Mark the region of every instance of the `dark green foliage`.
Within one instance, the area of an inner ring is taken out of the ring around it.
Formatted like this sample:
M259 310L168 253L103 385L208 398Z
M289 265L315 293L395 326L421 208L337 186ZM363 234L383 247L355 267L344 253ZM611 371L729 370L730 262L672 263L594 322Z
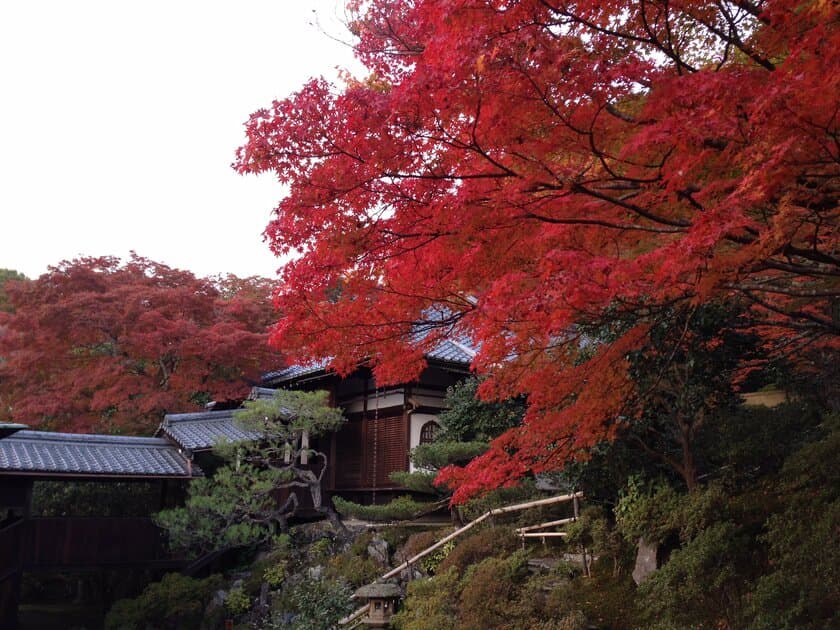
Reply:
M238 468L227 466L219 468L213 478L202 478L191 482L187 501L184 507L165 510L156 515L155 521L169 533L169 543L172 548L200 554L219 549L248 545L267 540L276 533L283 524L282 514L278 514L278 505L270 492L284 481L284 472L271 469L261 469L248 465L243 465Z
M243 587L246 592L253 596L258 595L263 581L268 582L271 588L278 588L284 580L291 568L291 559L288 547L284 544L282 536L288 540L288 535L282 534L278 536L279 542L275 542L270 552L259 560L251 564L249 568L250 574L244 581Z
M285 628L291 630L329 630L334 627L337 621L354 610L354 604L351 599L352 591L344 582L328 579L307 579L290 586L276 607L269 628ZM293 614L290 624L286 618L286 613Z
M512 604L516 599L520 588L528 576L526 557L525 552L516 552L506 558L490 557L471 567L466 571L462 579L459 612L463 627L472 628L496 628L503 627L510 621Z
M521 424L525 409L525 401L521 399L513 399L500 402L488 402L477 399L477 392L480 381L476 378L469 378L447 389L446 400L448 409L439 416L443 430L436 441L459 442L469 442L473 441L486 442L500 435L510 428Z
M327 559L326 572L327 577L344 582L354 589L375 581L383 571L382 567L369 557L360 554L350 553L342 553Z
M34 516L52 517L67 516L105 516L116 517L149 516L160 508L161 490L159 482L135 482L113 481L104 482L86 481L36 481L33 486L32 511Z
M571 548L581 545L591 552L610 562L612 575L617 576L622 564L626 564L632 555L633 550L611 521L607 512L601 506L588 506L581 511L580 518L575 522L568 525L565 529L569 536L564 541Z
M451 464L463 464L486 451L488 445L486 442L478 441L465 442L461 441L438 441L433 443L420 445L411 450L411 461L418 467L439 469Z
M658 622L663 628L680 627L722 627L738 627L743 606L742 599L750 587L746 574L752 563L749 535L731 521L721 521L706 527L680 548L674 551L664 566L650 576L639 588L640 604L649 623Z
M457 588L459 576L454 568L428 579L414 581L409 583L402 609L392 619L392 625L399 630L457 630L464 627L457 621Z
M460 575L465 572L468 567L494 555L502 555L513 552L520 544L518 539L514 537L510 527L481 527L476 531L456 540L454 548L440 564L437 570L442 572L454 567Z
M362 505L337 497L333 497L333 502L337 511L343 516L357 518L362 520L377 521L408 520L422 515L440 507L439 503L417 501L407 495L396 498L386 505Z
M438 492L433 482L437 474L436 472L422 470L413 472L403 471L397 471L390 473L389 477L391 481L410 491L424 494L437 494Z
M328 396L324 391L304 392L278 390L271 399L246 402L244 410L235 414L246 429L260 433L264 436L259 442L220 443L214 451L229 462L216 469L212 477L192 481L189 490L189 497L184 507L163 511L155 518L161 526L169 531L170 543L174 548L203 553L214 550L263 543L287 526L287 519L297 511L296 495L292 494L286 503L280 505L276 499L276 491L283 488L303 488L310 493L314 508L337 521L332 509L321 502L321 480L328 466L321 466L317 474L309 468L299 465L302 454L307 454L311 460L322 459L326 464L326 455L312 450L303 441L304 434L314 437L337 428L344 420L339 410L328 406Z
M601 570L596 566L592 579L578 578L553 590L548 596L547 607L551 615L571 625L558 627L573 629L595 628L614 630L638 630L649 626L640 619L636 604L638 597L636 587L629 575L613 576L607 570Z
M837 543L840 526L840 467L837 462L840 451L840 418L836 414L825 423L832 430L825 439L805 446L788 460L784 466L778 491L783 508L768 519L764 540L769 546L770 572L759 579L753 600L754 628L826 628L838 623L838 604L840 600L840 548Z
M635 420L626 424L621 438L633 442L650 457L668 466L681 477L688 490L693 490L701 477L709 471L709 464L698 450L696 440L699 432L705 427L714 426L717 419L741 403L734 389L733 380L739 368L753 356L757 342L754 336L743 333L738 325L739 311L728 304L705 304L688 309L664 311L651 328L648 343L627 355L630 366L629 372L639 394L625 402L626 408L634 410Z
M202 625L204 609L216 590L222 587L222 576L215 575L202 580L186 577L176 573L169 573L161 581L149 585L138 598L118 600L111 609L105 620L105 630L145 630L149 627L177 630L197 629Z
M5 284L10 281L27 281L28 279L25 275L15 270L2 268L0 271L0 312L12 312L14 308L5 290Z
M545 493L537 489L533 480L524 480L515 486L507 488L500 488L470 500L460 507L461 513L465 520L472 520L493 509L538 498L546 498ZM510 518L521 518L534 522L534 512L520 512Z
M744 488L761 477L778 472L787 457L804 444L819 437L820 414L814 406L804 401L791 401L773 408L740 406L723 411L714 422L701 428L697 436L697 446L712 475L734 489Z
M641 537L651 542L661 543L673 535L683 542L689 541L706 527L719 520L727 518L728 508L728 498L719 486L711 486L703 490L688 494L678 492L671 486L661 483L643 485L635 480L630 480L627 490L620 499L615 512L619 532L629 541L633 543Z

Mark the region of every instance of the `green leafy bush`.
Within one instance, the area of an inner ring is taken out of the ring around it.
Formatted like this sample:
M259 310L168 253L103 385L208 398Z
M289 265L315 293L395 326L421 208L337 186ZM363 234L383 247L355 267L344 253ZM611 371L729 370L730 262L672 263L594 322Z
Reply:
M410 491L426 494L430 494L435 495L439 494L439 490L434 486L433 482L438 472L426 471L417 471L413 472L403 471L396 471L389 474L389 477L391 481Z
M164 576L160 582L150 584L138 598L118 600L111 609L105 619L105 630L144 630L150 626L157 628L178 630L193 628L197 628L201 625L204 609L216 590L222 587L222 577L217 575L200 580L183 576L177 573L171 573Z
M465 627L458 622L457 614L458 588L459 577L454 568L426 579L409 582L406 598L401 609L392 619L392 625L398 630L456 630Z
M751 564L750 537L733 522L716 522L705 528L680 548L674 551L667 562L640 586L639 591L643 613L651 624L655 621L666 627L739 627L744 596L749 588L747 569Z
M662 543L679 528L679 514L681 502L681 495L669 485L661 483L654 485L646 484L635 478L631 478L615 509L615 515L618 529L628 542L635 544L640 537L650 542Z
M438 442L418 445L410 452L410 458L414 465L420 468L440 469L451 464L464 464L487 450L488 443L482 441L460 442Z
M837 623L837 606L840 601L840 547L837 543L837 534L840 529L840 468L837 464L837 455L840 450L840 418L836 415L827 419L825 426L832 431L822 440L805 446L787 460L783 469L778 490L784 509L768 518L764 540L769 546L770 572L759 579L752 602L752 628L764 630L779 628L825 628Z
M514 551L519 545L518 539L514 537L511 529L507 527L496 527L490 526L479 529L456 540L455 547L440 564L439 571L445 571L453 567L462 575L468 567L481 561L490 556L503 554Z
M360 505L339 497L333 497L333 502L337 511L344 517L353 517L364 520L382 522L396 520L407 520L415 518L436 508L438 504L433 502L420 502L407 495L396 498L386 505Z
M520 398L509 399L501 402L489 402L477 399L477 391L481 381L477 378L468 378L447 389L446 402L448 409L439 416L443 430L438 437L438 441L482 441L486 442L500 435L510 428L520 425L525 411L525 401Z
M459 611L462 627L473 628L495 628L504 627L510 618L512 604L516 598L519 588L526 579L528 572L525 552L519 551L506 558L490 557L473 566L469 567L461 581L461 590Z
M538 498L545 498L545 493L537 489L533 480L522 480L519 485L497 489L467 501L464 505L460 506L461 514L465 520L472 520L493 509ZM514 514L508 518L525 521L532 524L542 510L537 509Z
M280 587L285 579L287 572L287 566L285 562L282 562L266 568L263 572L263 581L265 581L271 589L276 589Z
M633 551L633 546L628 544L615 526L611 523L605 510L599 506L588 506L581 511L579 519L565 527L568 535L565 539L566 544L571 546L582 545L595 554L612 563L612 574L617 575L622 564L627 562Z
M437 571L439 566L447 557L451 552L455 545L455 542L450 540L427 555L420 559L420 564L424 572L433 576Z
M348 586L341 581L329 579L309 579L295 583L289 587L273 613L271 622L267 625L271 628L295 630L330 630L344 616L353 611L354 605L350 598L353 593ZM289 624L286 614L290 612L294 615Z
M225 599L225 607L233 617L237 617L242 615L251 609L251 600L247 593L241 588L237 588L229 591Z

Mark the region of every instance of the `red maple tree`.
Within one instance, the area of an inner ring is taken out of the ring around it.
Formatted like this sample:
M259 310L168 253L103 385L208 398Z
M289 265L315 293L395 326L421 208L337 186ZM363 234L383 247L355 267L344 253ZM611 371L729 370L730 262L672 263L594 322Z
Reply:
M409 380L423 367L423 354L441 335L466 334L481 346L473 368L487 375L480 392L486 397L528 396L529 408L523 427L499 437L485 457L445 478L459 486L456 501L528 473L555 469L599 440L611 438L634 386L627 374L627 351L643 344L651 324L666 311L711 300L740 300L750 305L754 328L768 340L768 348L838 347L840 255L838 239L840 31L835 3L794 0L645 0L582 0L360 0L349 3L357 54L370 74L339 89L318 78L294 95L252 115L235 166L242 173L273 171L289 189L266 233L277 255L295 255L285 267L277 300L286 317L275 327L272 342L301 360L330 356L337 371L348 372L362 356L370 359L381 383ZM633 321L614 341L593 343L585 331L616 320ZM417 321L426 321L427 335L412 333Z
M0 314L4 333L0 338L0 398L3 416L41 428L74 432L98 431L147 434L158 425L164 412L198 410L210 399L225 400L243 396L259 378L261 369L278 365L278 355L268 349L268 326L276 314L271 307L269 281L258 278L197 278L192 274L134 255L126 263L112 257L84 258L59 264L34 281L5 284L14 312Z

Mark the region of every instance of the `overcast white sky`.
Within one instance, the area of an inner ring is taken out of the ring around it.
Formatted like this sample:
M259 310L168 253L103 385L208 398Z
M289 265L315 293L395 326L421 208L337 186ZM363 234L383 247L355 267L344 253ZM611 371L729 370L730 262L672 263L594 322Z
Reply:
M312 75L335 77L335 68L352 66L350 49L326 35L344 38L342 0L74 0L20 0L0 4L0 268L13 268L35 278L59 261L85 255L128 255L129 251L203 276L219 273L273 276L279 262L270 255L261 235L283 190L271 177L239 176L229 166L244 138L242 124L253 111L298 89Z

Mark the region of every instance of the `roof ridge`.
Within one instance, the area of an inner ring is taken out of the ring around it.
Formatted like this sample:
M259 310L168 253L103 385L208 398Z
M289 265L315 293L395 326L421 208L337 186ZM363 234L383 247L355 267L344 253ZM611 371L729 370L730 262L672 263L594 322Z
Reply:
M216 420L225 420L234 418L234 413L241 409L224 409L222 410L217 410L171 414L164 414L163 425L182 422Z
M11 442L23 440L30 441L74 442L84 444L120 444L126 446L171 446L167 439L150 436L137 436L102 434L84 434L28 430L21 430L4 439Z

